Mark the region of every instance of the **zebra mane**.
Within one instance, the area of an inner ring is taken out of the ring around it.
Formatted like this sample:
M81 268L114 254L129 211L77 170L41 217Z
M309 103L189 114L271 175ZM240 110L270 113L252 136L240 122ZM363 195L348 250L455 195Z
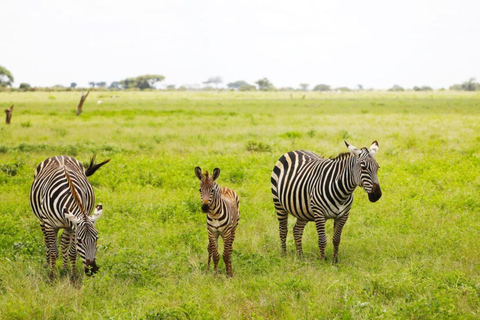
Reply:
M345 153L341 153L336 156L331 157L328 159L335 160L342 160L350 157L351 155L351 153L349 152L343 152Z
M70 176L68 173L68 172L64 166L65 177L66 176L70 189L75 200L75 201L80 209L84 216L85 221L86 220L88 215L86 213L84 209L79 196L77 192L76 191Z

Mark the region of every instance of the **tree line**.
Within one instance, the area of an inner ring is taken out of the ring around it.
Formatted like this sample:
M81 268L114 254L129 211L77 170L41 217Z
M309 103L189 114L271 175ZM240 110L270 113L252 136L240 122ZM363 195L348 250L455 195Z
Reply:
M358 84L356 88L340 87L335 88L326 84L317 84L310 90L308 83L300 83L298 88L288 87L284 87L276 88L268 78L262 78L252 84L243 80L227 83L226 87L231 90L241 91L316 91L321 92L338 91L342 92L355 91L364 91L363 85ZM156 84L163 81L166 78L162 75L148 74L111 82L109 86L105 81L94 82L94 81L89 82L90 89L96 88L114 90L135 89L139 90L152 89L156 89ZM224 84L223 79L219 76L212 76L202 83L206 86L200 88L194 87L178 86L171 84L165 85L165 90L210 90L214 89L219 90L219 85ZM449 87L450 90L463 91L480 91L480 85L475 78L471 78L460 84L455 84ZM11 72L3 66L0 66L0 89L11 88L14 82L14 78ZM56 85L50 88L56 90L70 90L77 89L77 82L72 82L68 88L61 85ZM24 82L19 84L19 90L30 91L43 88L35 88ZM417 91L432 91L433 89L428 86L415 86L410 90ZM398 92L408 90L396 84L387 90Z

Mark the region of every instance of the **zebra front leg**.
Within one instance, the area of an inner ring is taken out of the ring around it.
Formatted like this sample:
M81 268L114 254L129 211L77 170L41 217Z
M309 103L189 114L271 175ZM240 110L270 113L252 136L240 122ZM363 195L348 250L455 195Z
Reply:
M282 254L286 255L286 239L288 231L288 213L283 211L277 211L277 216L279 223L279 233L281 244Z
M74 281L77 279L76 268L76 260L77 256L75 238L75 234L76 233L72 232L70 238L70 246L68 254L69 256L71 267L71 280Z
M293 233L296 247L296 250L299 257L303 257L302 242L302 238L304 229L308 221L304 220L297 219L296 223L293 229Z
M334 226L333 245L333 254L332 263L337 263L338 261L338 254L342 231L345 224L348 219L348 212L347 212L340 218L335 220L334 222Z
M53 281L55 277L55 271L56 261L58 257L59 254L57 246L57 234L58 230L57 229L45 228L45 231L46 237L45 241L47 245L47 252L50 265L50 273L49 275L50 281Z
M325 224L326 220L324 215L320 212L314 214L315 218L315 223L318 235L318 242L320 253L320 260L326 260L325 257L325 250L327 242L327 240L325 232Z
M46 250L45 252L46 264L45 263L44 267L47 268L50 266L50 257L48 247L49 249L48 242L47 238L48 240L47 234L45 230L45 226L42 222L40 225L42 232L44 235L44 242Z
M65 229L64 230L61 235L61 243L62 263L62 267L63 269L67 269L68 267L68 249L70 245L70 240L71 238L70 231L69 231Z

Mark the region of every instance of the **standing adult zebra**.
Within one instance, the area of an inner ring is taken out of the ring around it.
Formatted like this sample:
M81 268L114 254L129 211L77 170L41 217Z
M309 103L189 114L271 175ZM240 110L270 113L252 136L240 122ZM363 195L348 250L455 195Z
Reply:
M61 239L61 243L64 269L68 264L68 257L70 258L72 278L76 277L75 266L77 251L83 263L86 275L90 275L98 271L95 259L98 233L94 226L94 222L99 218L102 212L102 204L97 205L93 216L88 215L93 209L95 201L93 189L87 177L91 175L103 165L107 163L110 159L95 165L95 154L91 160L89 167L85 169L79 161L68 156L57 156L46 159L38 165L34 174L34 180L30 193L30 202L33 212L40 221L40 226L45 238L47 264L50 266L50 279L53 280L55 276L55 264L59 253L57 246L57 234L59 229L64 229Z
M222 236L224 244L223 259L224 260L228 276L233 277L233 271L231 257L233 244L236 230L240 216L239 209L239 199L237 194L232 190L226 187L220 188L215 181L220 176L220 168L215 168L211 177L208 172L202 173L201 168L197 166L195 169L195 174L200 181L200 189L202 204L202 211L207 214L207 227L209 240L208 249L208 258L207 271L210 266L210 262L213 257L215 275L217 275L217 270L219 259L218 248L218 237Z
M374 157L379 148L377 141L373 142L369 150L366 148L358 149L344 141L350 152L341 154L331 159L325 159L312 152L300 150L286 153L278 160L273 170L271 177L273 200L277 213L282 250L286 253L286 243L288 216L290 214L297 218L293 231L297 253L302 256L302 237L304 228L309 221L315 221L317 231L319 239L320 258L324 260L324 254L327 241L325 233L325 223L327 219L334 219L333 252L333 263L337 262L338 251L343 227L346 223L353 200L353 193L356 187L360 186L366 191L371 202L379 200L382 194L377 177L378 165Z

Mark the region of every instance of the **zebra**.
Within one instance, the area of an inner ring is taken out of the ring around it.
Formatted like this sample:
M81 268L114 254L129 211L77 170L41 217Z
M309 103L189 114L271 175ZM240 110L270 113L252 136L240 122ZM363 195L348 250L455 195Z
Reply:
M200 189L202 205L201 210L207 214L207 226L209 242L208 247L208 257L207 272L210 268L210 262L213 256L214 268L214 274L217 275L217 270L219 259L218 248L218 236L222 237L224 244L223 258L228 276L233 277L233 272L231 258L233 244L236 230L240 216L239 207L239 198L235 191L225 187L220 188L215 181L220 176L220 168L215 168L211 177L207 171L203 174L201 168L197 166L195 169L195 175L200 181Z
M283 254L286 254L286 242L288 219L288 213L297 218L293 231L296 250L299 256L303 256L302 245L302 237L305 226L310 221L314 221L316 226L321 260L325 259L325 249L327 242L325 231L325 224L327 219L334 219L333 252L333 263L338 262L338 253L342 230L348 218L353 199L353 193L356 187L360 186L366 191L371 202L375 202L381 198L382 194L377 175L379 166L374 157L379 148L378 142L374 140L369 150L366 148L358 149L344 141L349 151L330 159L323 158L312 152L300 150L285 153L277 162L272 172L271 179L271 190L279 224L279 232Z
M93 215L89 216L93 209L95 202L94 191L87 177L92 175L102 166L111 160L109 159L95 165L95 154L91 159L89 166L85 169L79 161L69 156L57 156L49 158L40 163L35 170L33 183L30 192L30 204L35 216L39 219L45 242L47 266L51 266L49 275L51 282L55 277L55 264L58 257L57 236L59 229L64 229L61 236L61 245L63 268L67 268L70 257L72 279L76 279L76 254L80 255L86 274L91 275L99 271L95 259L98 234L94 224L103 212L103 206L99 203L95 208Z

